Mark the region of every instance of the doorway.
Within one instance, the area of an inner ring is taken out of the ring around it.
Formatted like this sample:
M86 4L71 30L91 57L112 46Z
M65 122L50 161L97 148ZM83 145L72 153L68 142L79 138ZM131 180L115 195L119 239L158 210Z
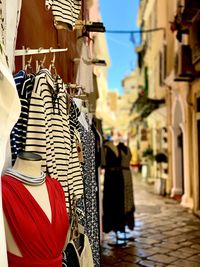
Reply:
M182 128L183 120L182 108L181 107L180 101L176 101L173 117L173 149L172 147L173 153L173 180L172 197L176 198L181 201L181 198L184 193L184 142L184 133Z
M184 163L183 146L183 133L181 128L179 126L179 133L177 137L177 142L178 152L178 156L180 163L180 168L179 172L181 188L182 188L182 192L181 196L182 195L185 193L184 188Z

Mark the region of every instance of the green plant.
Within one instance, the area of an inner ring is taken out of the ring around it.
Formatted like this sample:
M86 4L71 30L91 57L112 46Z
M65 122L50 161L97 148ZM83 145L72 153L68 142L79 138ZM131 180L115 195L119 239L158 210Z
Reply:
M145 157L152 156L153 154L153 149L152 148L148 148L144 150L142 156Z
M142 157L145 157L151 160L155 159L154 158L153 151L153 149L149 147L150 148L145 149L142 154Z

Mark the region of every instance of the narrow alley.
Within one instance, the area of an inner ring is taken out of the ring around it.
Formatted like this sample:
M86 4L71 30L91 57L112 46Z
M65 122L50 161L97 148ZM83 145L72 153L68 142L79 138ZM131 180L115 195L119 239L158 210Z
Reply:
M104 237L104 241L102 247L102 267L108 267L112 266L121 267L125 267L144 266L149 267L153 266L160 267L166 266L171 267L200 267L200 219L193 215L190 210L181 206L178 202L170 198L157 195L153 193L153 185L148 185L144 182L141 181L141 177L136 177L134 180L134 187L136 210L135 215L136 225L134 231L126 233L127 235L132 237L124 247L118 247L110 246L109 243L115 239L115 235L110 233Z

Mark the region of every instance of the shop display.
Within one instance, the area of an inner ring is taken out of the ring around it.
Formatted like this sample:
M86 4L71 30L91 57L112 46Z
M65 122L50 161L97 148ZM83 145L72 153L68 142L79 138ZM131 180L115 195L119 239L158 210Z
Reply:
M16 31L13 42L12 55L9 62L15 62L15 66L11 68L6 62L6 51L1 55L5 60L0 62L5 68L1 67L0 72L8 79L0 79L9 100L3 97L9 117L12 121L8 128L7 140L5 137L4 148L9 142L11 162L5 166L5 170L2 174L3 198L3 206L5 225L5 235L7 242L7 258L4 254L5 262L3 266L14 267L59 267L71 264L82 267L100 267L100 238L98 186L99 174L97 170L96 153L96 139L90 123L93 116L88 109L85 114L85 124L81 124L82 112L76 104L75 98L82 101L82 96L89 102L89 93L93 93L93 72L92 61L76 69L74 64L66 54L72 48L70 52L75 57L77 53L75 50L76 44L75 34L68 33L67 42L63 31L75 29L75 25L82 11L81 8L85 5L80 1L44 1L43 5L40 1L32 0L28 3L22 0L17 2L18 7ZM74 216L76 217L76 222L84 229L76 235L69 235L73 228ZM83 37L81 41L80 52L88 50L89 44L87 39ZM25 17L29 26L34 26L33 34L26 28ZM36 25L38 21L46 34L42 34ZM52 38L47 38L47 31L52 32ZM34 11L40 17L35 21ZM87 78L82 78L87 71ZM1 41L1 47L3 50L3 41ZM1 217L3 226L3 211ZM10 27L4 20L5 26ZM2 237L3 245L6 240ZM53 42L56 47L51 48ZM14 92L10 93L11 86ZM26 43L31 48L25 47ZM66 43L70 45L66 49ZM38 156L40 160L35 160ZM34 12L30 13L31 8ZM37 155L35 159L33 155Z

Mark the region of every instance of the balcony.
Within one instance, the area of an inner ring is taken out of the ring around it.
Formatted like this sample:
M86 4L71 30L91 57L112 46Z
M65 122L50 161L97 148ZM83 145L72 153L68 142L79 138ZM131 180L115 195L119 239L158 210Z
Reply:
M179 50L176 56L175 63L175 77L174 81L181 82L185 81L190 82L194 80L195 78L195 77L199 76L199 73L195 71L195 69L192 63L192 53L191 49L189 45L180 45Z

